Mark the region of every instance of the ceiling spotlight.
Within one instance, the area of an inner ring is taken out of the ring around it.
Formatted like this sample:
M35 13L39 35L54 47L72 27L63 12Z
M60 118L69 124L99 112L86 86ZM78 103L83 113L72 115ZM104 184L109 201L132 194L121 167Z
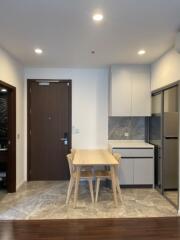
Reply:
M7 89L2 88L1 91L2 92L7 92Z
M143 49L142 49L138 51L138 55L141 55L139 56L146 54L146 51Z
M43 53L43 50L39 48L37 48L34 50L36 54L40 54L39 55Z
M102 21L104 17L103 16L101 13L98 13L94 14L92 18L93 18L94 21L98 22Z
M92 49L91 54L95 54L95 50L93 50Z

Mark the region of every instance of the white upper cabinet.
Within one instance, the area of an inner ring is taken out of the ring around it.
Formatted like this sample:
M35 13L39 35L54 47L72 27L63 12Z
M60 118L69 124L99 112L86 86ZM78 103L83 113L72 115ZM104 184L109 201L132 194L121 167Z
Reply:
M150 116L151 112L151 102L150 79L150 66L146 65L112 65L110 71L109 94L109 116Z
M135 67L133 73L134 71L132 78L132 116L150 116L151 114L151 99L150 80L150 67L147 65L140 66L142 65Z
M110 116L130 116L131 110L131 100L132 102L131 95L132 85L131 82L131 77L128 70L126 68L114 66L111 68L110 77L110 112Z

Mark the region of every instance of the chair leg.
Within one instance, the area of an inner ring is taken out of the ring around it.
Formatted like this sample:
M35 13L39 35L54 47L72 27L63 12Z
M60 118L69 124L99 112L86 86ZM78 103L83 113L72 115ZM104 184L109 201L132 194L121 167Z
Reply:
M119 181L118 177L116 175L116 182L117 186L116 186L119 197L120 201L123 202L122 197L122 195Z
M94 203L94 197L93 188L93 184L92 179L89 179L88 182L89 182L89 186L91 197L92 203Z
M95 202L99 201L98 200L98 197L100 184L100 178L97 178L96 185L96 193Z
M68 205L70 198L72 190L74 183L74 178L72 177L71 176L70 180L67 193L66 201L66 205Z

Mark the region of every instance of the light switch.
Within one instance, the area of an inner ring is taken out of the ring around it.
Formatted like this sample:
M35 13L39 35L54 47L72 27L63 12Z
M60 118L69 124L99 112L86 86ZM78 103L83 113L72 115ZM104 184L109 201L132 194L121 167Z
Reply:
M72 126L72 134L79 134L80 133L80 129L79 129L74 126Z
M80 133L80 129L76 129L76 134L79 134Z

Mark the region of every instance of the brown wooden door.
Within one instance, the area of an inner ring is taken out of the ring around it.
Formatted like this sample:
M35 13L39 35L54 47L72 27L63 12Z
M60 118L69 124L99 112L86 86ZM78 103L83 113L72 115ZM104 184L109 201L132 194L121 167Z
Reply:
M71 81L48 82L50 83L46 84L47 82L41 83L35 80L29 80L28 95L29 96L28 100L28 128L28 132L29 136L28 140L28 180L64 180L69 178L69 173L66 155L69 151L71 147ZM67 137L67 142L62 140Z

